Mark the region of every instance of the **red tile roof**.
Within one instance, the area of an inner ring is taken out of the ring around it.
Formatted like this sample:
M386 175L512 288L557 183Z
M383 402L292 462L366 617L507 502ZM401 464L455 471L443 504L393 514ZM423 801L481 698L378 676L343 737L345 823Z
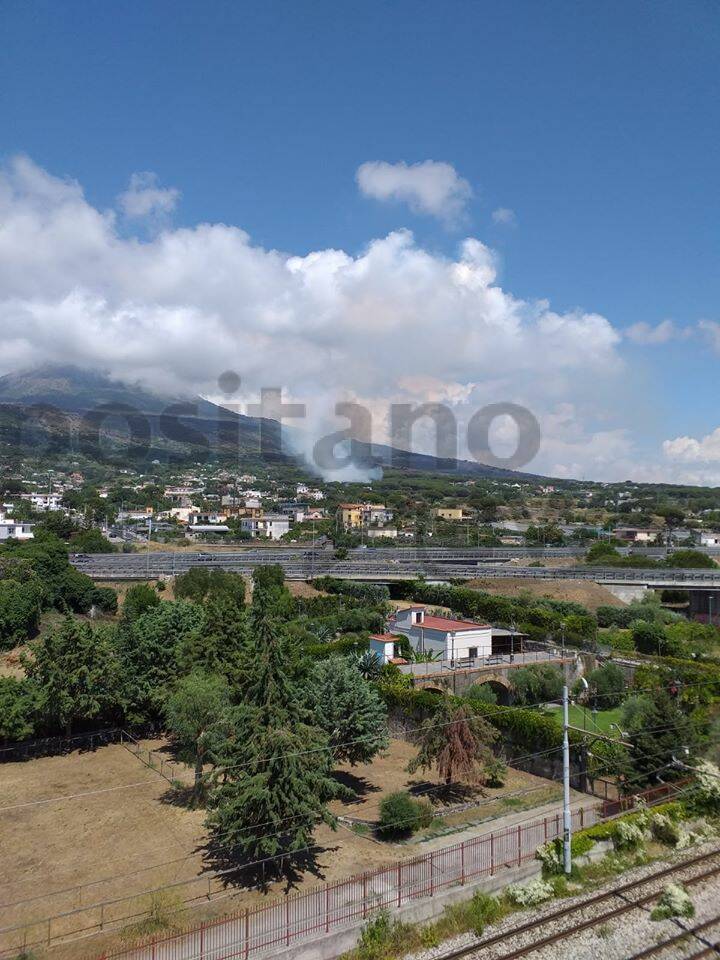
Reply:
M382 634L371 634L369 639L374 639L382 642L397 641L397 635L389 633L384 633Z
M430 629L448 632L459 632L482 629L490 629L489 624L458 620L443 617L425 616L422 624L412 624L416 627L424 626Z

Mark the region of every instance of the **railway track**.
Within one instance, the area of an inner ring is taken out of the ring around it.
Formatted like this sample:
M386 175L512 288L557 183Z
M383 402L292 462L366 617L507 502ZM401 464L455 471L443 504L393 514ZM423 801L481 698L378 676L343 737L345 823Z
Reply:
M616 919L645 906L656 899L665 881L674 880L690 887L720 875L720 848L660 869L651 874L598 894L487 938L471 946L459 948L442 955L438 960L490 960L515 960L557 943L573 935ZM698 956L718 956L713 947L704 946ZM503 953L503 946L517 943L518 939L525 941ZM637 955L650 957L657 955L650 952ZM688 936L688 931L684 931L677 939ZM654 949L658 950L667 944L659 944Z
M720 916L718 916L682 930L678 934L660 943L647 948L633 955L629 960L676 960L678 949L684 945L689 946L691 939L698 941L699 949L691 954L685 954L683 960L697 960L708 957L716 957L720 955Z

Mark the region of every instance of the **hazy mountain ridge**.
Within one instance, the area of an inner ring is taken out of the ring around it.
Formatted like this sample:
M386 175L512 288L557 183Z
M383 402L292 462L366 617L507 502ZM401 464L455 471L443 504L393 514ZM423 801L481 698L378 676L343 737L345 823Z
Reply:
M150 391L139 383L129 384L111 378L103 372L58 364L10 373L0 378L0 439L29 452L34 446L58 444L62 434L71 432L86 454L92 447L101 409L109 405L140 415L150 433L151 456L196 459L201 453L212 452L223 458L236 455L243 459L285 460L291 464L296 458L282 452L279 423L241 415L197 396L164 396ZM429 455L394 449L386 445L353 441L354 456L364 467L385 466L422 472L471 474L488 477L529 479L532 475L491 467L471 461L441 460ZM118 416L103 420L102 435L117 446L129 446L127 432ZM261 456L260 431L262 425L264 433L264 452Z

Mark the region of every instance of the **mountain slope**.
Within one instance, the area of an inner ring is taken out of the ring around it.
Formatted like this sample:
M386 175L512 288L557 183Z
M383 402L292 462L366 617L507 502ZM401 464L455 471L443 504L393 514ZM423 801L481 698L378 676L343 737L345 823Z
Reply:
M104 460L108 448L132 458L195 460L213 455L222 459L237 458L249 464L264 461L297 462L295 458L282 452L279 423L240 415L197 396L187 398L166 396L149 391L139 384L125 384L102 373L69 365L47 365L33 369L0 376L0 443L21 453L74 449L93 459ZM390 466L396 469L430 473L454 473L484 477L529 479L531 475L491 467L471 461L443 460L433 456L396 449L389 446L352 441L355 463L368 468ZM285 427L286 437L291 437L298 429Z

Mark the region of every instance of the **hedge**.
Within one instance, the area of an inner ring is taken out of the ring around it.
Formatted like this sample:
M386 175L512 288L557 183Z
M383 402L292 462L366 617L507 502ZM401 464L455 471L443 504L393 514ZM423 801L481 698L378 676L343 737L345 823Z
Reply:
M532 750L550 748L562 745L562 730L554 718L537 710L486 703L470 698L463 698L448 694L447 699L452 703L469 705L475 713L484 717L514 744ZM439 699L436 693L395 685L380 685L380 693L389 709L396 708L417 720L424 720L435 712L439 704ZM583 743L583 734L570 729L569 734L571 743L578 744Z

